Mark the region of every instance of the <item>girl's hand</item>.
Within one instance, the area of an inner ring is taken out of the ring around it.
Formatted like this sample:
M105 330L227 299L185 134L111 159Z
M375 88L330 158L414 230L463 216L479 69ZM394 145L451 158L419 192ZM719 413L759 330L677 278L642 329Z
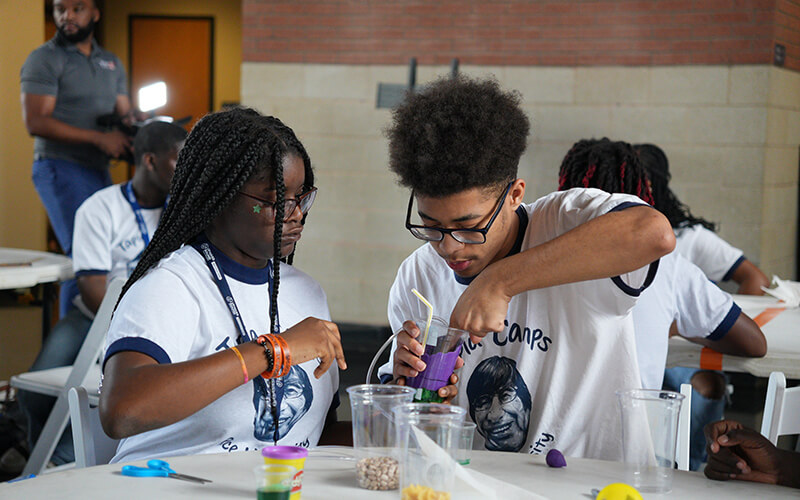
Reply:
M293 364L300 364L311 359L320 358L320 365L314 370L314 376L318 378L322 377L336 359L339 369L345 370L347 368L338 328L335 323L315 318L309 317L290 328L282 334L288 344Z

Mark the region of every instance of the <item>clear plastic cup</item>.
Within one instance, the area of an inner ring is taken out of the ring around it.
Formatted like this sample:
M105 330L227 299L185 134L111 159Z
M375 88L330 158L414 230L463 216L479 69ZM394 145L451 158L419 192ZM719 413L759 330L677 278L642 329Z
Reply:
M423 336L427 319L415 322L421 331L420 336L416 339L421 343L425 341L425 351L421 358L426 364L426 369L413 378L407 378L406 385L415 388L417 391L414 397L414 402L442 402L443 400L436 392L441 388L448 384L450 377L454 370L457 359L461 352L462 345L469 335L467 331L449 327L447 322L440 318L433 317L426 340Z
M358 485L364 489L381 490L397 489L399 482L397 434L393 409L405 403L411 403L415 389L394 385L363 384L347 388L351 406L354 453L356 460L356 473Z
M449 498L453 488L455 465L454 455L458 446L460 433L464 420L466 411L462 408L450 405L431 403L409 403L396 408L394 412L397 420L398 443L400 447L400 485L402 498Z
M470 421L465 421L459 431L459 435L455 458L460 465L469 465L471 457L475 430L476 430L476 424Z
M667 493L671 491L675 461L678 417L684 396L676 392L659 390L634 389L616 392L621 408L623 453L625 465L625 481L644 493Z
M256 495L258 500L289 500L292 493L292 485L294 477L297 472L296 468L289 465L272 463L272 464L260 465L254 468L254 472L256 484Z

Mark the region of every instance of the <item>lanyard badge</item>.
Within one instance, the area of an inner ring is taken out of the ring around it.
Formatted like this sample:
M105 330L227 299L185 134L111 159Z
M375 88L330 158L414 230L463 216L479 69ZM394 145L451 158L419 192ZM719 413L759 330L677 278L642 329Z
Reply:
M241 344L251 340L248 334L239 310L223 272L218 263L211 244L207 241L199 243L194 243L193 246L203 257L230 313L239 333L236 343ZM277 446L278 436L279 411L274 379L269 379L269 393L270 407L274 425L273 441ZM268 262L268 288L271 297L273 283L272 261ZM276 332L271 333L280 333L279 319L276 316Z

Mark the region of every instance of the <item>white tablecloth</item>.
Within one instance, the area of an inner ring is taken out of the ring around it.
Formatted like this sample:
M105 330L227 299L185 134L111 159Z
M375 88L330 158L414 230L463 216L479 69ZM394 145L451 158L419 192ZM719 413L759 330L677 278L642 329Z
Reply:
M750 373L760 377L768 377L772 371L782 371L789 378L800 378L800 308L786 308L776 298L741 295L734 295L735 302L753 319L758 319L760 314L765 319L775 314L761 328L767 340L768 350L765 358L745 358L728 355L720 355L715 358L721 357L721 370ZM714 356L702 357L704 362L701 366L701 356L702 346L687 341L681 338L674 337L670 339L667 363L667 367L678 366L710 368L718 369L714 366L709 366L706 360L715 360Z
M71 260L66 256L57 254L32 250L0 248L0 289L11 289L32 287L38 284L60 281L71 278L73 273Z
M237 452L228 454L203 455L167 459L177 472L210 479L213 483L202 485L169 478L138 478L121 476L120 465L108 465L79 470L57 472L9 484L0 484L0 498L29 500L43 498L115 499L160 499L187 498L250 499L256 497L252 468L263 462L258 452ZM590 490L622 480L622 463L567 458L567 467L560 469L548 468L543 457L520 454L475 451L468 467L552 499L591 499ZM318 453L332 454L324 449L313 450L306 464L302 496L303 500L358 499L398 499L398 490L378 492L360 489L356 484L352 461L319 458ZM673 492L659 496L646 495L645 498L700 499L733 498L763 499L768 498L798 498L800 491L782 487L738 481L721 482L709 480L699 473L675 471Z

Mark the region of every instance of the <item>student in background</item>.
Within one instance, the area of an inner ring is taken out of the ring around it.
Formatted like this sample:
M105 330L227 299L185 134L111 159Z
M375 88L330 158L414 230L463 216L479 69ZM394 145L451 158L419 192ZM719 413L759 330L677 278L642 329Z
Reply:
M87 199L77 211L73 253L73 267L80 293L74 300L76 307L70 309L49 334L30 370L35 371L73 364L105 292L107 282L116 277L128 278L150 238L155 231L166 201L178 154L186 137L186 131L177 125L161 122L156 122L143 127L137 134L134 145L136 168L133 180L102 189ZM32 448L39 436L55 401L54 397L20 390L18 397L27 419L29 444ZM50 460L57 465L74 461L74 456L71 429L67 427Z
M758 327L734 302L731 296L709 281L700 269L678 253L674 252L660 259L658 272L651 286L642 293L633 310L639 364L643 387L649 389L661 389L665 368L670 330L674 327L679 334L692 341L724 353L750 357L762 357L766 352L766 340ZM638 157L629 143L604 139L580 140L574 144L563 160L559 173L559 191L580 187L598 188L610 193L633 194L652 204L652 197L647 177ZM693 443L702 450L704 443L700 435Z

